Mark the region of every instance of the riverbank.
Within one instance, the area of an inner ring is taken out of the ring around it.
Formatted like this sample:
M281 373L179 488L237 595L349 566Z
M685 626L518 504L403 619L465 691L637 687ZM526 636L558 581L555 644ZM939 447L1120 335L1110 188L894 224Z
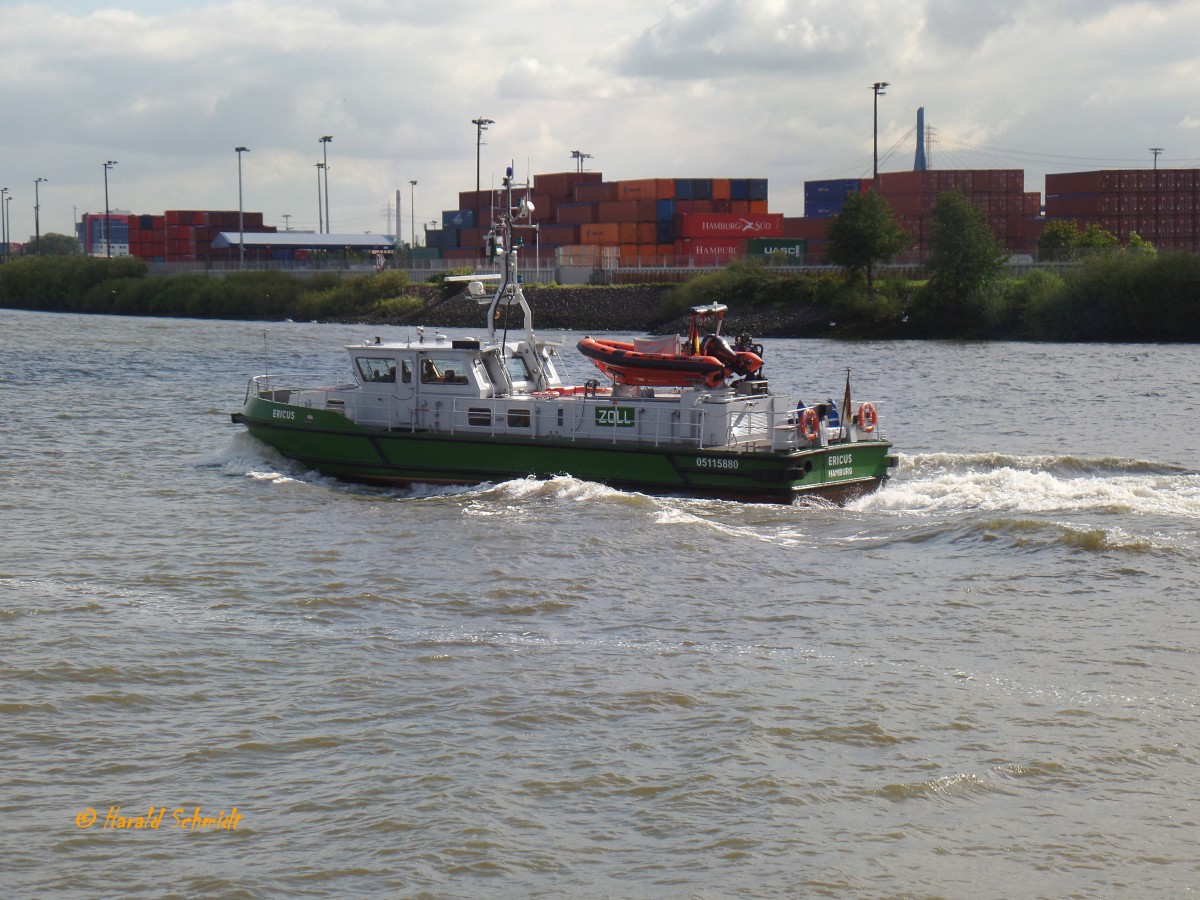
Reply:
M681 333L686 330L686 318L664 312L665 298L678 285L636 285L605 287L557 287L525 286L524 293L534 312L535 325L539 330L554 329L588 332L594 331L639 332L654 334ZM806 306L780 311L730 309L723 329L725 333L747 332L758 337L804 338L829 336L836 323L831 322L828 310L822 307ZM445 300L437 300L437 287L412 286L410 293L426 300L425 305L418 310L398 316L371 316L356 320L376 324L413 324L449 328L477 328L484 324L485 307L463 292Z

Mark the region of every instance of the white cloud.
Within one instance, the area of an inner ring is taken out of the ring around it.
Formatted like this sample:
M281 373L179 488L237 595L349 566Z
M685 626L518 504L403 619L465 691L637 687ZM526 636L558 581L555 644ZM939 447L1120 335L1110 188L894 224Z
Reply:
M911 166L917 106L940 132L934 164L1027 169L1027 188L1040 189L1043 172L1150 163L1149 146L1167 147L1159 165L1196 164L1195 34L1200 32L1200 0L1046 0L987 6L961 0L613 0L603 6L574 0L516 0L503 8L465 0L356 0L335 4L305 0L114 0L106 6L61 0L5 7L0 79L12 86L0 111L0 183L13 189L13 234L32 232L32 180L43 175L42 228L67 232L74 213L101 208L103 160L120 160L109 181L113 204L145 213L174 208L230 208L236 204L236 145L252 148L244 160L246 203L280 226L285 212L294 227L316 227L315 171L321 134L330 134L330 204L336 229L383 231L396 188L403 187L402 222L408 225L409 180L416 179L417 220L439 219L475 181L475 116L495 118L481 153L485 185L510 161L535 173L572 169L571 149L593 153L589 166L610 178L731 176L769 178L772 209L799 215L805 179L860 176L870 172L872 81L892 82L879 104L880 150L895 148L884 169Z

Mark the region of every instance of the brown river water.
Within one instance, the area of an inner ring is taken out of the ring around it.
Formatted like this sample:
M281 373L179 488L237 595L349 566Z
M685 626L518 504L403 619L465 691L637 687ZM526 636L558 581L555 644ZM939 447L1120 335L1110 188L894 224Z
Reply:
M348 374L342 345L400 329L68 316L0 311L0 526L0 894L7 897L1180 897L1199 888L1200 692L1200 347L766 340L767 371L776 390L811 401L839 396L850 365L856 399L873 399L902 463L886 489L847 506L769 506L640 496L565 477L454 489L380 490L339 484L281 459L228 421L261 369ZM567 333L565 354L577 379L592 375Z

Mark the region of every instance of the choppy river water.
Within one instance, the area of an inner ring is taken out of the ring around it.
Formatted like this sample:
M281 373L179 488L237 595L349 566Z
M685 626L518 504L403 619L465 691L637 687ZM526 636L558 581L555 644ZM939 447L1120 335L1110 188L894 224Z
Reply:
M228 422L267 352L272 370L346 372L342 345L381 332L360 327L61 316L0 311L0 534L0 892L9 897L90 896L771 897L823 896L1176 897L1197 889L1200 632L1200 347L766 341L773 387L810 400L839 395L849 365L856 398L875 400L902 462L888 487L845 508L764 506L639 496L568 478L450 490L380 491L325 480L279 458Z

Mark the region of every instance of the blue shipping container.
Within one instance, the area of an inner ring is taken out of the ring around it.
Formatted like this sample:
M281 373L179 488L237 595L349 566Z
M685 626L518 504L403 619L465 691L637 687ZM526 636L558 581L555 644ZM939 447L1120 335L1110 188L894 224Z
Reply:
M839 214L843 207L843 201L839 200L836 201L827 199L823 200L812 201L806 200L804 208L806 217L815 218L833 217Z
M442 225L457 228L475 228L476 214L475 210L449 210L443 211Z
M830 179L832 180L805 181L805 200L844 200L848 195L859 191L861 183L860 179Z

